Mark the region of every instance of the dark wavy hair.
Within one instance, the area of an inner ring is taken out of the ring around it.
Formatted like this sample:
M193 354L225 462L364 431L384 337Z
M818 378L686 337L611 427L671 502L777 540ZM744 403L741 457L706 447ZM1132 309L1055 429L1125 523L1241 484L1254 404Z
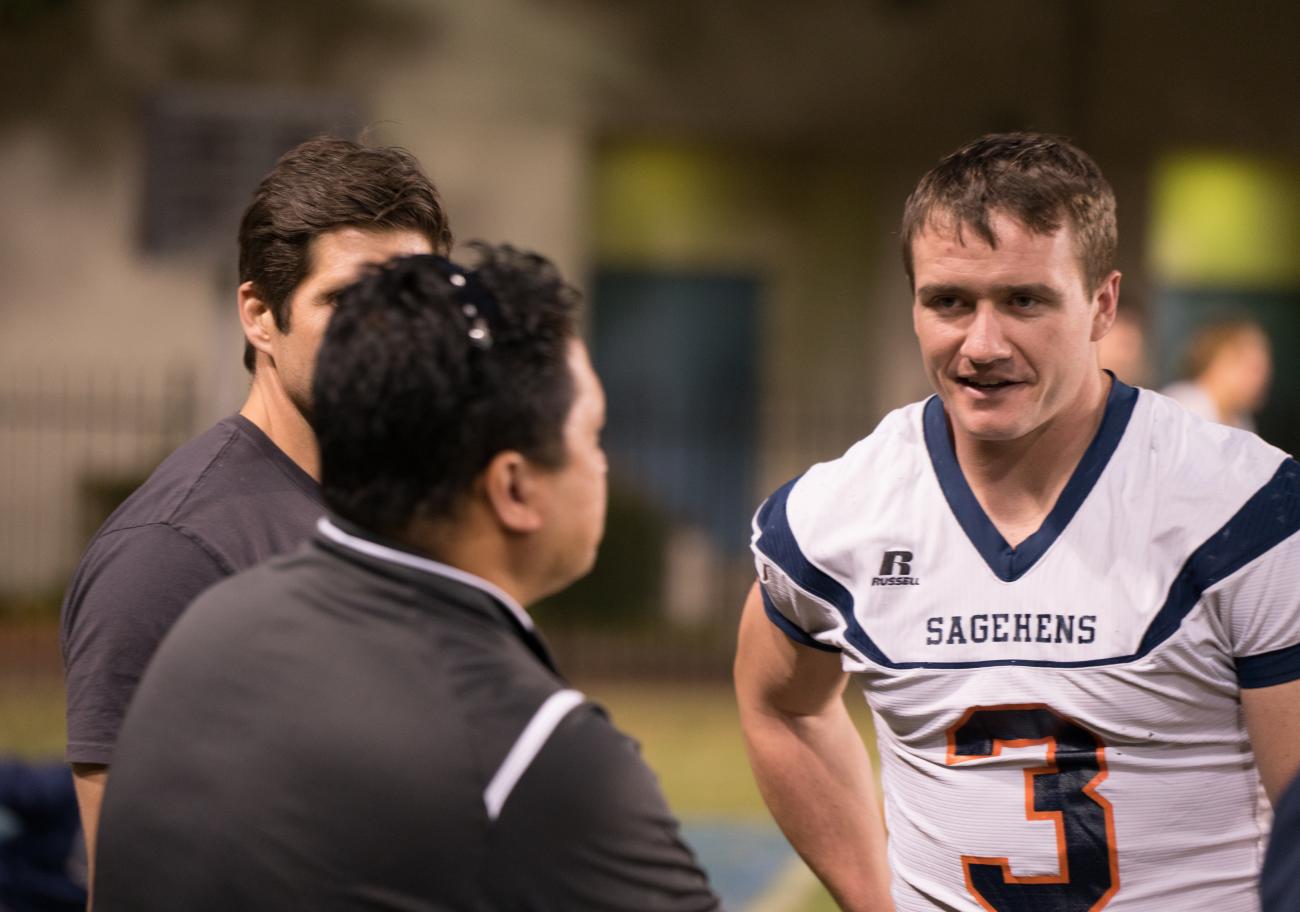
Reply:
M998 211L1015 218L1035 234L1051 234L1068 222L1073 231L1077 255L1088 291L1093 292L1113 269L1117 245L1116 201L1112 189L1091 157L1061 137L1036 133L986 134L944 158L922 178L905 204L901 233L904 265L910 282L915 285L912 252L913 239L935 218L951 219L959 239L963 228L968 227L993 248L998 240L989 222L991 214Z
M306 142L285 153L260 183L242 217L238 235L240 283L250 280L268 306L281 333L289 329L288 297L311 270L311 241L325 232L346 227L376 230L410 229L426 237L435 253L446 254L452 247L452 235L436 189L411 153L397 147L369 147L341 138L321 137ZM255 365L254 349L245 342L244 365L251 372Z
M322 492L327 505L342 517L379 534L399 531L414 517L448 518L477 476L500 451L513 450L546 467L560 467L567 457L562 432L576 392L568 364L569 343L576 335L579 294L562 280L555 266L543 257L509 247L476 243L477 267L468 271L438 256L409 256L374 268L342 293L319 352L313 386L313 423L320 447Z

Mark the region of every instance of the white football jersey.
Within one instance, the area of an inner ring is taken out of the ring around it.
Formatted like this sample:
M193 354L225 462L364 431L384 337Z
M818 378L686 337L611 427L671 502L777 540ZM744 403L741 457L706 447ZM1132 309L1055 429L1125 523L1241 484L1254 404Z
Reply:
M954 456L942 403L937 397L892 412L875 431L834 462L818 464L774 493L756 514L753 544L767 614L792 640L836 653L865 690L878 733L895 900L900 910L1113 910L1254 910L1267 812L1243 722L1239 690L1300 679L1300 465L1253 435L1203 421L1163 396L1114 381L1100 429L1041 528L1013 550L997 532L969 488Z

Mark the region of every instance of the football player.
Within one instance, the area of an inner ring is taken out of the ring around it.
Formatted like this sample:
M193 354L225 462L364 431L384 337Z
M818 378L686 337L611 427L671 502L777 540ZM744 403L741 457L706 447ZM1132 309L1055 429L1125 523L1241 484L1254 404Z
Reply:
M1276 797L1300 762L1300 465L1250 433L1208 423L1163 396L1127 385L1098 366L1097 344L1114 322L1119 299L1114 195L1093 160L1071 144L1042 134L985 136L945 158L922 179L905 206L902 236L920 355L937 395L893 412L838 460L816 465L769 496L755 516L753 542L759 579L744 607L735 679L751 761L766 801L787 835L846 910L1255 910L1266 806L1259 783ZM888 852L867 757L840 700L851 674L871 705L880 749Z

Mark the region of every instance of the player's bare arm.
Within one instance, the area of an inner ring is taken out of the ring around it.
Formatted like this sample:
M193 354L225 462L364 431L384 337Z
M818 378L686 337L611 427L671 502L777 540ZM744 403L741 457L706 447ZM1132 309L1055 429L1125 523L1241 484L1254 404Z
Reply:
M1300 680L1260 688L1244 688L1240 693L1248 732L1262 781L1270 799L1276 803L1287 786L1300 772Z
M851 912L892 910L884 830L867 753L841 699L847 680L838 656L795 644L765 617L757 583L748 595L741 621L735 671L735 681L742 728L752 768L766 804L791 843L828 888L842 908Z
M75 792L79 808L85 844L88 869L88 883L93 883L94 851L101 805L108 774L108 766L100 764L74 763L72 769Z

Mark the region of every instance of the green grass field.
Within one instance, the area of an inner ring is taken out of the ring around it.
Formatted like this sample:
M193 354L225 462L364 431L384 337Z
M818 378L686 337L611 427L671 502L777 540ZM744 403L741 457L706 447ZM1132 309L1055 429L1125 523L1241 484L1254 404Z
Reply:
M672 810L684 817L725 817L766 820L769 816L753 781L742 743L737 712L730 687L725 684L682 684L579 682L587 694L607 707L618 727L639 740L648 763L658 774ZM820 885L812 881L801 901L786 907L787 912L831 912L838 908ZM846 701L876 763L875 744L866 707L860 698L853 694Z
M683 817L765 821L769 818L749 771L739 730L737 714L730 687L723 682L695 684L606 682L578 682L582 690L607 707L618 726L641 742L645 758L658 774L672 808ZM62 682L55 664L44 668L0 669L0 753L32 760L61 759L65 740ZM799 900L783 907L783 912L832 912L837 908L820 886L810 881ZM864 735L869 735L869 719L860 699L850 698L849 705ZM865 740L874 750L874 737Z
M61 678L55 675L17 676L0 674L0 753L29 760L62 759L66 734L64 726L64 696Z

